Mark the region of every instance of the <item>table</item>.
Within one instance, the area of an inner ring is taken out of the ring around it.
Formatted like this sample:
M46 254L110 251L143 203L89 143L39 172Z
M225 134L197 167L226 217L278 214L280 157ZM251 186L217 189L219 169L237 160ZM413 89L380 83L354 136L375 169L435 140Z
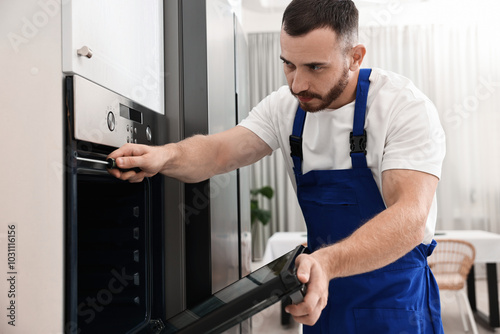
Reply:
M268 263L281 256L285 254L296 247L296 246L307 242L307 232L276 232L268 239L263 257L262 259L263 263Z
M485 327L496 328L500 327L500 317L498 293L498 281L496 264L500 262L500 235L486 231L476 230L438 230L435 234L435 239L438 243L440 239L455 239L467 241L474 245L476 252L475 263L486 263L489 307L489 316L478 310L476 306L475 278L474 265L471 269L467 282L469 302L478 322ZM300 244L307 242L307 236L306 232L276 232L268 240L263 258L264 263L268 263L291 250Z
M475 273L473 264L467 280L467 289L469 301L477 322L485 327L488 327L492 329L500 327L500 316L498 290L497 263L500 263L500 235L482 230L437 230L434 239L439 243L439 239L454 239L468 241L475 247L475 264L482 263L486 264L489 310L489 316L478 310L476 304Z

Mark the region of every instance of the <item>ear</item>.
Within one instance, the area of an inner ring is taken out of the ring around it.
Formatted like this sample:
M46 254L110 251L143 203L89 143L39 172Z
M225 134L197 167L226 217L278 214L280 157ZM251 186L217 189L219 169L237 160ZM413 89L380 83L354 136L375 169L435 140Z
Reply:
M366 53L366 49L364 45L360 44L358 44L351 49L351 59L350 70L352 71L356 71L360 69L363 60Z

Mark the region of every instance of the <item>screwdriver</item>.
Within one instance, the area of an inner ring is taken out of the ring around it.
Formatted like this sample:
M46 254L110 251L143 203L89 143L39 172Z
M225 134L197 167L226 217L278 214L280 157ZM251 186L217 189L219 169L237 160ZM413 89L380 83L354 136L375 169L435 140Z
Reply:
M111 169L118 169L123 172L132 171L138 173L142 171L139 167L137 167L129 169L123 169L118 167L114 158L109 158L105 160L101 160L88 158L80 157L77 156L76 159L80 161L82 161L101 164L106 166L106 168Z

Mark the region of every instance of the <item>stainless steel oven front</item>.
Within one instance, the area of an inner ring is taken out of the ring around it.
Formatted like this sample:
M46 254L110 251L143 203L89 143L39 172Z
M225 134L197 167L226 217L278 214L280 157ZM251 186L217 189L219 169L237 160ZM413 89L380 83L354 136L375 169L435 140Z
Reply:
M165 117L75 74L65 78L65 95L67 125L66 146L66 244L65 303L66 333L135 333L139 332L158 333L162 328L165 314L164 297L164 242L163 181L162 176L147 178L141 183L124 182L109 175L103 162L109 153L127 142L155 145L164 143Z

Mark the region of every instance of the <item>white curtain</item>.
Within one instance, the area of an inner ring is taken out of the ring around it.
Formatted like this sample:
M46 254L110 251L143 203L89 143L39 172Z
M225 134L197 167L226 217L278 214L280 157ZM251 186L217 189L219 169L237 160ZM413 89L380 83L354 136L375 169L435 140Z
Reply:
M363 27L360 31L361 42L367 46L367 53L362 67L378 67L399 73L411 79L436 105L447 137L447 153L443 166L442 176L438 189L438 229L479 229L500 233L500 41L497 33L500 29L500 22L459 22L455 25L435 24ZM295 196L286 175L279 151L253 167L253 186L270 185L276 190L277 196L271 207L273 215L271 225L260 231L256 237L262 240L262 250L269 235L280 230L301 230L305 228ZM267 94L286 82L282 73L282 65L279 59L279 33L249 34L251 85L251 102L253 106Z
M275 192L274 198L270 201L264 199L260 199L260 206L271 211L272 215L271 221L265 227L258 223L252 227L253 251L253 260L260 260L263 255L267 239L276 231L305 231L305 223L294 191L285 168L282 153L278 150L252 166L251 188L258 188L265 186L271 186ZM279 58L280 54L279 33L248 34L248 42L250 69L250 105L254 106L267 95L287 83L283 71L282 62Z
M364 28L360 33L368 50L363 65L367 67L379 67L402 74L411 79L436 104L447 138L447 153L443 166L442 176L438 189L438 229L480 229L500 233L500 148L495 144L500 142L500 132L496 130L500 125L500 43L496 33L500 25L492 22L461 23L454 25L449 24L373 27Z

